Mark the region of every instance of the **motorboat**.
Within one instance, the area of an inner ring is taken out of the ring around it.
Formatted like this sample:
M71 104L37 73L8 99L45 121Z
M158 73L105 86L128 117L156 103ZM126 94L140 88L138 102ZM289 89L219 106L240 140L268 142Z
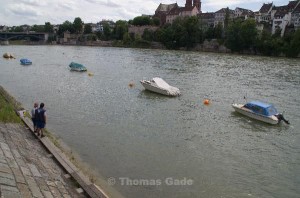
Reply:
M71 71L79 71L80 72L87 71L87 68L81 64L73 62L72 61L69 65Z
M176 87L171 86L161 78L156 77L150 80L142 80L140 81L141 83L144 87L147 90L161 94L169 96L178 96L181 94L179 89Z
M20 59L20 63L23 65L31 65L32 63L32 61L28 59L24 58L22 59Z
M6 53L3 54L3 57L6 58L16 58L11 54L6 52Z
M254 101L244 104L232 104L232 106L235 110L235 111L251 118L265 122L271 124L277 124L283 121L287 124L289 124L289 121L284 118L282 114L278 113L275 107L271 104L266 103L259 101Z

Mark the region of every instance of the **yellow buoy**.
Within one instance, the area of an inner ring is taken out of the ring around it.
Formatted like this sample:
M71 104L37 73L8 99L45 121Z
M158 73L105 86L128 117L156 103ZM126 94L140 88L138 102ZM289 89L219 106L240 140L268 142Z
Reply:
M89 71L88 76L94 76L94 74L90 72Z
M134 87L134 83L132 82L131 82L127 85L131 88Z
M211 102L207 99L205 99L203 103L206 105L209 105L210 103Z

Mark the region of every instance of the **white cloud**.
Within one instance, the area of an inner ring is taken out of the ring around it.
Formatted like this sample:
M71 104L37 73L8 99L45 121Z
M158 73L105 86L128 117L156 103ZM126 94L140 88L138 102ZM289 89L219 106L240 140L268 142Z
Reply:
M31 16L36 16L40 15L40 12L36 9L32 7L25 4L21 4L23 3L19 4L12 4L8 6L6 10L7 10L8 13L12 13L12 14L24 17L30 16L33 17Z
M186 1L187 0L120 0L116 1L112 0L0 0L0 25L10 25L8 26L27 24L43 24L48 21L54 24L60 24L67 20L72 22L76 17L80 17L85 22L91 22L95 23L103 19L122 20L128 20L133 18L142 14L153 14L160 3L167 4L175 3L177 2L179 6L184 6ZM236 7L241 7L254 10L254 11L259 9L263 3L271 2L271 0L202 0L202 12L211 11L216 11L227 6L233 9ZM272 0L275 5L283 5L289 2L286 0Z

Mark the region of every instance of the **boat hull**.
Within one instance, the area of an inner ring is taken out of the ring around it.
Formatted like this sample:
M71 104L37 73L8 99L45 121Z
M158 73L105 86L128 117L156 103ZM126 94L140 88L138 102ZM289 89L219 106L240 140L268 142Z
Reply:
M237 112L254 119L267 123L272 124L274 125L279 123L279 121L277 117L273 115L274 116L266 116L255 113L248 109L243 107L245 105L239 104L232 104L232 106L235 110Z
M70 68L71 72L72 71L84 72L88 70L87 69L75 68Z
M179 93L175 93L173 94L171 93L167 90L163 89L159 87L157 87L151 84L147 83L145 82L147 81L140 81L144 88L147 90L157 93L168 96L177 96L181 94Z

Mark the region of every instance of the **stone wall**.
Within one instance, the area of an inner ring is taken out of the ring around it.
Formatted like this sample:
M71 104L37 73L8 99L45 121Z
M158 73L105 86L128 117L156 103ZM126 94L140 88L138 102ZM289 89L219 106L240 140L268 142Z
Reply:
M128 33L131 34L133 33L134 35L138 35L142 36L145 29L147 29L153 31L153 32L155 31L160 27L154 26L130 26L128 30Z

